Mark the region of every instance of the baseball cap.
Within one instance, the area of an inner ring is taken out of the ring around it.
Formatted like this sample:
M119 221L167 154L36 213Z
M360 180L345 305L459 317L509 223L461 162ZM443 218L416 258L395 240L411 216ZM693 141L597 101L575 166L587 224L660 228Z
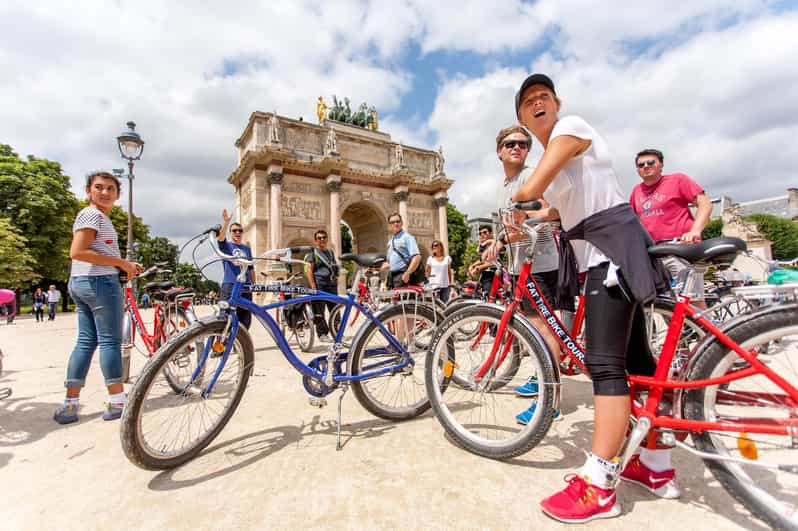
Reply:
M515 97L515 107L517 117L519 115L520 99L526 89L533 85L539 84L547 87L556 95L555 87L553 81L545 74L536 73L527 77L522 84Z

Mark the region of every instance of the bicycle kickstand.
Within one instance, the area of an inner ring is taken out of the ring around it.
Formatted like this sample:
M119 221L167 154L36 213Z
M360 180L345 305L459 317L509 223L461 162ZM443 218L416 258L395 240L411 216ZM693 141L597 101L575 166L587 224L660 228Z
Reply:
M341 395L339 396L337 412L337 430L336 447L336 451L340 451L342 449L341 440L341 429L342 407L342 402L345 395L348 389L348 386L344 386Z

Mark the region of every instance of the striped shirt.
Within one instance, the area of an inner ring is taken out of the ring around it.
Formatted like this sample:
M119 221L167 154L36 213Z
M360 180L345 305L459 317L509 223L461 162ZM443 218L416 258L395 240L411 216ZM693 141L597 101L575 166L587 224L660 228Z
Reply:
M73 225L73 234L82 229L92 229L97 232L89 248L103 255L121 258L118 246L117 233L109 217L94 206L88 206L79 212ZM119 271L113 266L99 265L73 259L70 277L84 276L117 275Z

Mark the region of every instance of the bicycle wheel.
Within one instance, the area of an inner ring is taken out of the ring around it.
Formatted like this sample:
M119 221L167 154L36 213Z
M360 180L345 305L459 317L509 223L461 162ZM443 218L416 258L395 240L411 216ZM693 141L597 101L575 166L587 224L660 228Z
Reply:
M484 303L484 301L473 299L463 299L447 305L444 310L444 317L447 317L460 310L468 306L478 304ZM459 328L458 333L458 339L465 341L476 338L480 331L480 326L478 322L473 322L468 326Z
M556 383L553 362L542 340L521 316L515 315L499 340L499 348L493 362L481 378L477 376L478 370L488 361L496 336L485 333L474 346L473 341L458 341L457 331L476 322L479 326L496 327L502 319L503 309L494 306L480 305L467 307L451 315L440 325L427 354L425 379L429 398L438 420L455 443L470 452L493 459L507 459L523 454L538 444L546 434L553 420ZM538 394L533 400L519 397L514 389L523 385L533 376L538 385ZM519 354L516 358L520 366L514 371L503 371L501 366L514 360L512 348L518 348ZM468 386L448 385L457 371L468 377ZM528 411L532 414L526 425L518 424L517 416Z
M214 320L196 324L170 340L144 369L131 390L122 418L120 435L124 452L131 462L142 468L152 470L174 468L193 458L217 436L234 413L242 397L251 372L254 350L249 334L241 326L210 395L203 396L208 384L193 382L177 395L167 381L163 369L177 358L188 356L220 341L227 320ZM206 375L214 374L224 358L211 350L205 363Z
M338 331L341 325L342 316L345 305L341 304L337 304L330 312L328 323L328 328L332 338L337 337ZM356 311L354 307L350 312L349 323L347 324L352 324L354 321L353 317Z
M693 433L692 437L697 450L722 456L740 458L740 462L705 460L707 467L728 492L759 518L778 529L798 529L798 475L795 470L798 459L798 404L767 377L758 374L722 385L688 390L685 400L685 415L688 419L724 423L791 423L791 435L744 434L726 431ZM754 313L743 323L739 323L726 333L744 349L758 351L758 357L794 388L798 388L798 307L794 306L771 308ZM690 381L721 376L730 371L745 367L748 363L716 339L699 354L689 375ZM785 465L784 469L763 468L756 464ZM747 460L746 455L751 459L753 450L757 453L756 461ZM780 339L775 345L769 342Z
M195 367L200 361L202 351L188 346L184 351L184 355L174 358L163 367L164 377L175 393L181 393L190 380L192 374ZM167 317L163 325L163 334L155 340L159 350L165 341L176 335L190 326L198 320L192 309L187 309L179 306L170 306L166 313ZM198 383L204 375L205 366L203 367L200 374L194 383Z
M352 382L353 392L362 406L376 416L391 420L404 420L418 416L429 408L424 382L425 348L420 348L417 344L429 344L436 317L431 308L425 305L410 303L398 303L390 306L376 316L380 323L397 338L413 361L410 365L369 379ZM400 364L405 360L405 354L391 346L385 334L374 321L368 321L359 330L352 344L349 361L349 371L353 376Z

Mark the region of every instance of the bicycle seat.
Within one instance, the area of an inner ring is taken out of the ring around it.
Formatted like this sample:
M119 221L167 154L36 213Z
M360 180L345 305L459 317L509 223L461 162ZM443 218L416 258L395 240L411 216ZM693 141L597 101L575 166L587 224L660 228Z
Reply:
M174 283L169 281L162 282L151 282L144 285L142 289L147 290L166 290L170 289L174 287Z
M386 261L386 255L379 253L367 253L361 254L345 253L339 257L342 261L353 262L362 267L368 268L379 267Z
M181 289L170 289L167 291L157 291L152 294L153 299L163 301L174 302L176 297L180 295L193 294L194 290L191 288L183 288Z
M742 240L735 237L719 237L707 240L700 243L687 245L667 243L655 245L648 248L649 255L660 258L670 256L675 256L683 259L691 263L728 263L734 260L737 254L747 250L747 244Z

